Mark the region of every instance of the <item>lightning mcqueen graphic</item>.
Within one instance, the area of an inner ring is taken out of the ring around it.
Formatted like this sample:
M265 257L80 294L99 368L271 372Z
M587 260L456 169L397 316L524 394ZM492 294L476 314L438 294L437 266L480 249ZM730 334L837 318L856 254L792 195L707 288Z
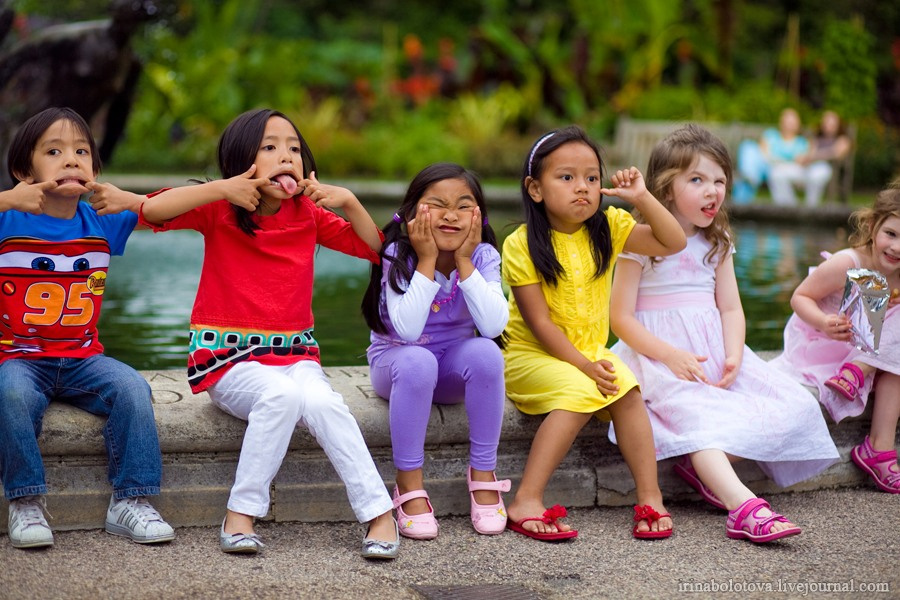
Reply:
M110 257L109 243L103 238L88 238L62 243L22 237L4 239L0 244L0 343L0 353L27 353L51 350L55 352L72 353L97 345L96 327L100 311Z

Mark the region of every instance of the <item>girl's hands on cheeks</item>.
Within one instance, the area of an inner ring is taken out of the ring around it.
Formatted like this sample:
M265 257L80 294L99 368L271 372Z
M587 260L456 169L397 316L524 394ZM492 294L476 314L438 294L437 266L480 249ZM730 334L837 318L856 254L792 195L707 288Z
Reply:
M619 170L611 176L611 180L613 187L608 189L604 187L599 191L604 195L618 197L632 204L636 204L644 194L648 193L644 179L641 172L634 166L629 169Z
M695 355L684 350L676 348L662 361L677 378L688 381L699 381L708 384L710 383L704 373L700 363L706 361L708 357Z
M439 255L437 245L434 239L431 224L431 216L427 204L420 204L417 208L417 213L414 219L407 223L407 230L411 243L420 263L432 263L436 262Z
M259 188L270 183L268 178L253 178L257 166L254 163L247 171L241 174L222 181L222 196L232 204L253 212L257 209L261 196Z
M330 209L343 208L349 203L358 201L356 197L349 189L337 186L322 183L317 180L315 172L313 170L308 177L300 182L299 187L303 188L303 194L310 198L317 206Z
M845 315L831 314L826 315L825 326L822 330L829 338L840 341L848 341L852 340L851 325L849 320Z
M739 371L739 365L738 360L732 357L726 357L724 366L722 379L715 386L724 389L729 387L735 381Z
M13 189L6 193L10 199L8 209L37 215L42 214L44 210L43 206L45 199L44 192L59 187L55 181L46 181L41 183L30 184L23 182L19 182Z
M595 382L599 391L606 396L611 396L617 394L619 390L619 386L615 384L616 377L614 365L610 362L606 360L600 360L595 362L587 361L580 369Z
M471 257L476 247L481 243L482 235L482 220L480 207L476 206L472 212L471 223L468 234L460 246L454 253L455 261L458 267L461 261L471 260Z

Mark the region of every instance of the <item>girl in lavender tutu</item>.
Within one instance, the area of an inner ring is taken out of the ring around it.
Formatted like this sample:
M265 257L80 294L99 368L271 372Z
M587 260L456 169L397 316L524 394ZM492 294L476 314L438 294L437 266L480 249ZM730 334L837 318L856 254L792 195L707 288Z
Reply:
M855 230L849 240L851 247L835 253L813 270L794 292L790 303L795 312L786 325L784 354L774 360L774 364L799 377L803 383L818 388L820 401L836 422L863 413L870 393L874 391L874 404L869 435L851 451L851 459L873 479L878 489L890 493L900 493L900 475L895 444L900 407L900 311L897 307L897 291L900 287L900 187L896 184L878 195L873 206L856 211L850 218ZM852 268L863 268L881 272L893 292L882 327L878 354L865 353L852 343L849 318L838 313L848 272Z
M489 223L481 186L475 175L456 164L440 163L428 166L414 178L393 220L384 227L385 240L381 264L374 264L361 310L372 330L368 357L372 383L377 394L389 400L391 433L394 461L397 470L394 500L401 535L415 539L432 539L438 535L438 524L423 482L425 432L433 404L465 403L470 433L470 460L467 477L473 527L481 534L499 534L505 529L507 518L500 491L509 491L510 480L497 481L494 474L505 398L502 354L492 338L501 335L509 317L508 306L500 284L500 255Z
M623 253L616 268L612 294L611 325L620 340L612 349L633 371L641 386L651 420L658 459L681 457L674 470L714 506L727 510L726 535L731 538L765 542L801 533L800 528L775 511L741 482L731 464L738 459L751 459L780 486L788 486L819 473L839 458L815 398L800 383L776 374L745 345L745 323L733 262L733 237L723 205L732 174L732 164L725 145L700 126L688 125L670 134L652 152L647 172L647 188L674 214L688 238L686 249L663 259ZM615 428L610 427L610 439L616 443Z

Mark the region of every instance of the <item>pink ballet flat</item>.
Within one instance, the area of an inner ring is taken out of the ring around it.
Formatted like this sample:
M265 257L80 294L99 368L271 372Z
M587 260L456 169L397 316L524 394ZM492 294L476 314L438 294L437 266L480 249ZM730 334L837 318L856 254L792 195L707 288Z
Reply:
M789 536L801 534L801 528L794 526L778 532L771 532L773 524L777 522L790 522L785 517L771 510L769 503L760 498L751 498L729 513L726 522L726 536L733 539L746 539L756 543L763 543ZM760 509L769 509L770 514L766 516L758 516Z
M898 456L896 450L884 451L879 452L873 449L868 436L866 436L863 443L851 449L851 458L858 467L870 475L878 488L882 491L895 494L900 493L900 469L897 462Z
M439 528L428 494L425 490L414 490L401 495L395 485L393 496L393 505L396 510L399 530L400 535L411 539L428 540L436 538L438 534ZM402 507L403 503L416 498L425 498L430 512L421 514L409 515L404 512Z
M673 466L673 471L698 492L706 502L719 509L726 510L726 506L722 502L710 489L703 484L692 465L689 455L684 455L681 460Z
M467 470L467 481L470 498L470 509L471 519L474 529L479 533L485 535L496 535L501 533L505 530L507 523L507 516L504 502L500 492L509 492L511 485L510 479L491 482L472 481L471 476L471 466ZM489 490L498 492L499 503L488 505L478 504L475 499L474 492L481 490Z

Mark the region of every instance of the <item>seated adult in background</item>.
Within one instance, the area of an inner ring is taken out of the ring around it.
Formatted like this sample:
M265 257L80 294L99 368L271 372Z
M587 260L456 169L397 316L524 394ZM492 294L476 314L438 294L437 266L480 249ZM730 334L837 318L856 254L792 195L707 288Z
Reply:
M822 114L820 122L812 142L812 147L807 158L809 163L806 169L806 205L811 206L819 205L825 189L833 174L832 162L842 160L851 151L852 143L846 132L845 126L839 115L835 111L827 110Z
M810 149L809 140L801 134L801 121L798 112L791 108L786 108L781 112L778 128L767 129L763 134L760 146L768 164L768 185L775 205L796 205L797 201L794 191L794 185L806 185L808 180L807 167Z

